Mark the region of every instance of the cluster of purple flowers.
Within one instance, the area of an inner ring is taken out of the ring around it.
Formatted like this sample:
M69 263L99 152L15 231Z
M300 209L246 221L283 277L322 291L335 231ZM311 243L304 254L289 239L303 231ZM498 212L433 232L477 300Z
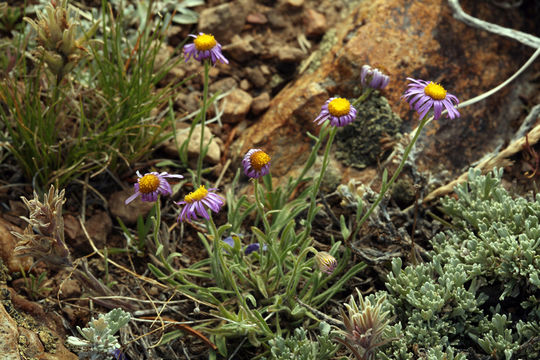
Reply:
M455 106L459 103L457 97L449 93L439 84L422 80L407 78L411 82L409 85L402 98L409 102L410 108L416 111L422 120L432 109L435 121L441 117L443 110L447 110L447 115L451 120L461 116ZM354 121L357 115L357 110L347 99L338 97L331 97L323 104L320 114L315 118L314 122L320 125L329 119L331 126L339 127L343 127ZM381 90L385 88L389 82L389 77L377 69L373 68L368 65L363 65L361 72L361 84L365 87Z
M224 204L224 198L215 193L216 188L206 188L203 184L195 190L186 195L183 200L175 203L184 206L178 217L178 221L189 221L196 220L199 216L208 220L210 219L209 209L217 214ZM182 179L183 175L175 175L164 172L151 172L143 175L137 171L138 180L134 185L134 194L124 201L126 205L139 197L146 202L154 202L158 200L158 195L167 196L172 195L172 190L167 178L177 178ZM246 154L242 162L245 174L251 178L257 178L269 174L270 160L270 156L260 149L251 149Z
M182 210L177 221L186 221L196 220L198 215L208 220L210 218L207 208L217 213L224 204L224 199L215 193L215 188L206 189L203 184L199 188L185 196L184 200L176 203L178 205L185 205ZM165 172L160 173L156 172L152 172L142 175L137 171L138 179L134 185L135 193L127 199L124 204L128 204L140 196L142 201L149 202L153 202L157 201L158 195L167 196L172 194L171 187L166 178L183 178L183 175L172 175Z
M423 120L432 109L434 119L439 119L445 109L449 118L454 119L460 116L455 106L460 102L454 95L448 93L440 84L408 78L411 82L402 97L410 104ZM225 203L224 198L216 193L216 188L206 188L203 184L185 196L184 200L175 203L183 206L177 221L192 221L200 217L209 220L211 212L218 213ZM151 172L143 175L137 171L138 180L134 185L135 193L125 201L126 205L140 196L142 201L155 202L159 195L167 196L172 194L172 190L167 178L174 178L183 179L183 175L174 175L163 172ZM357 118L357 108L346 99L341 97L331 97L323 104L320 114L315 118L314 122L320 125L328 119L332 127L345 127ZM214 65L218 62L228 64L228 60L222 55L221 46L211 34L198 33L200 35L189 35L195 39L193 43L184 46L184 54L187 61L192 57L198 61L209 59ZM253 180L269 174L271 162L270 156L261 149L250 149L245 155L242 162L244 173ZM379 70L364 64L361 71L361 83L363 87L380 90L384 89L389 83L389 77ZM331 274L337 266L337 260L327 252L318 252L315 257L316 263L324 273ZM246 255L254 251L260 250L260 245L256 243L246 246L243 250ZM234 247L234 239L231 236L223 240L228 246Z

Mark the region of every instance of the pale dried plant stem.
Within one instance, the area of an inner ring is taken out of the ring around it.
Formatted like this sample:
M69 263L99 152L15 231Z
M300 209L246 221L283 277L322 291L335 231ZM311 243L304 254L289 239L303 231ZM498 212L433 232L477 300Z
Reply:
M533 35L516 30L510 29L491 23L479 19L471 16L464 12L460 5L458 0L448 0L449 5L454 12L453 16L458 20L470 26L485 30L492 33L510 38L535 49L540 48L540 38Z
M529 46L537 49L524 65L504 82L492 89L478 96L463 102L456 106L458 108L463 108L474 104L481 101L497 92L506 86L525 71L540 55L540 38L518 31L506 28L477 19L465 13L460 6L458 0L449 0L449 5L453 9L455 18L462 21L467 24L499 35L509 37ZM521 151L527 142L527 137L530 145L537 143L540 139L540 125L537 125L526 135L513 142L502 151L493 156L481 161L475 168L485 172L490 170L499 164L503 164L503 160ZM467 180L467 171L448 184L438 188L427 195L421 202L425 203L452 192L455 186ZM537 111L533 110L530 115L538 117ZM413 135L417 131L415 129L409 136ZM534 122L535 119L528 120Z
M117 263L109 258L107 258L107 262L128 273L136 278L163 289L170 289L170 287L164 285L153 279L139 274ZM89 235L85 227L83 222L79 219L80 224L82 229L94 252L102 258L105 259L105 257L97 248L91 237ZM184 293L182 295L198 303L203 304L212 308L217 309L218 307L212 304L199 300Z
M540 139L540 124L532 129L529 133L518 140L513 142L507 147L496 155L480 162L475 168L480 170L484 173L494 168L503 164L505 159L523 150L528 141L529 145L536 144ZM468 177L468 172L465 172L456 179L449 183L443 186L438 188L427 195L423 200L424 203L431 201L438 197L446 195L452 192L455 186L466 181Z

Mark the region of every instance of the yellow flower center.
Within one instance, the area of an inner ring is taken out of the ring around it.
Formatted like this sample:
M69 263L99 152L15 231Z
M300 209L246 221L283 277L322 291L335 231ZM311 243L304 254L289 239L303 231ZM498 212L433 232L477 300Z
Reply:
M157 190L160 184L160 180L157 175L151 174L147 174L138 180L139 187L139 191L144 194L152 193L153 192Z
M435 100L442 100L446 98L446 95L447 91L439 84L435 84L437 83L430 82L424 89L424 93L428 96Z
M250 161L251 165L256 171L260 171L263 167L269 163L271 159L270 156L263 151L257 151L250 155Z
M192 203L196 201L199 201L206 197L207 193L208 195L208 190L206 190L204 185L201 185L198 189L192 192L185 196L184 200L188 203Z
M342 116L347 115L350 111L350 103L347 99L343 98L336 98L331 101L328 105L328 110L331 115L339 117Z
M195 46L198 51L205 51L210 50L215 47L217 43L213 35L205 34L201 34L196 37L194 41Z

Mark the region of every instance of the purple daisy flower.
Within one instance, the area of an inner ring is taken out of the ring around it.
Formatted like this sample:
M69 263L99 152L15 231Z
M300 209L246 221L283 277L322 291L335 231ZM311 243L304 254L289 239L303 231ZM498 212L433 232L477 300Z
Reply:
M447 117L453 119L461 116L460 115L454 104L458 105L459 101L456 96L450 94L439 84L422 80L417 80L410 78L406 78L413 83L408 84L408 88L402 97L410 104L410 108L418 112L420 119L424 118L431 108L433 108L434 118L435 120L439 119L443 110L443 106L448 112Z
M247 255L251 254L252 252L259 251L260 247L259 243L248 244L244 249L244 254ZM226 238L222 240L232 248L234 247L235 238L239 238L238 237L237 235L231 235L233 236L229 236ZM263 250L267 249L267 245L263 245Z
M178 178L182 179L183 175L175 175L164 172L161 173L155 172L146 173L143 177L138 170L137 172L138 180L134 185L135 193L124 201L126 205L133 201L136 197L141 196L141 200L147 202L155 202L159 194L167 196L172 193L171 187L166 178Z
M329 118L331 126L341 127L345 126L352 122L356 117L357 110L350 103L347 99L334 97L327 100L325 104L322 107L321 112L318 117L313 121L320 125Z
M376 90L382 90L388 85L390 78L379 70L368 65L363 65L361 72L361 83L363 87L369 87Z
M323 252L317 252L315 256L315 261L321 271L327 274L332 274L338 264L336 259L332 255L327 252L321 251Z
M251 178L258 178L263 176L269 173L270 161L271 160L270 156L263 151L259 149L250 149L243 158L242 162L244 169L244 173Z
M224 199L220 196L213 192L217 188L212 188L206 189L204 185L201 185L198 189L185 196L184 201L176 202L177 205L185 205L182 210L177 220L182 222L186 221L196 220L198 215L208 220L210 219L209 214L205 207L207 207L216 213L218 212L224 204Z
M215 40L214 36L209 34L205 34L201 32L197 35L190 34L189 36L195 38L194 42L190 44L184 45L184 51L185 61L187 62L191 56L198 61L202 61L203 59L210 58L214 66L218 61L227 65L229 62L223 55L221 49L221 45Z
M126 357L124 353L119 349L116 349L109 353L114 357L115 360L126 360Z

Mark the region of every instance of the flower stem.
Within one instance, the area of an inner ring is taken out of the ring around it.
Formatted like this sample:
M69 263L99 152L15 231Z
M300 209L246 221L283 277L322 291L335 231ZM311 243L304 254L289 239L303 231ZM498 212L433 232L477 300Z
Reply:
M259 194L259 186L258 179L254 178L252 180L254 184L254 190L255 200L257 208L257 211L263 222L265 227L266 232L269 234L271 229L270 230L270 225L267 218L266 217L264 211L264 204L260 201Z
M427 114L426 114L418 126L414 135L414 136L409 144L406 148L400 163L397 169L391 178L388 182L383 182L381 190L375 202L371 206L368 210L363 216L358 223L356 227L357 231L360 229L363 224L367 219L382 200L385 194L391 187L401 172L404 166L409 154L414 146L423 128L426 124L429 118Z
M195 182L199 187L202 183L202 167L204 155L203 153L204 147L204 135L206 118L208 91L209 76L210 62L208 58L204 62L204 70L203 93L203 102L201 111L200 124L201 128L200 135L200 141L199 154L197 162L197 169Z
M310 205L307 216L306 221L306 227L301 235L299 243L301 248L305 246L304 242L309 235L311 231L312 227L312 222L315 216L316 210L316 198L319 192L320 187L325 173L329 162L329 155L331 147L337 131L337 127L334 126L330 131L329 137L325 148L323 160L319 177L318 177L315 185L312 189L310 197Z
M367 90L359 97L354 101L353 102L351 105L355 107L359 104L367 99L372 92L374 90L371 88L367 88Z

